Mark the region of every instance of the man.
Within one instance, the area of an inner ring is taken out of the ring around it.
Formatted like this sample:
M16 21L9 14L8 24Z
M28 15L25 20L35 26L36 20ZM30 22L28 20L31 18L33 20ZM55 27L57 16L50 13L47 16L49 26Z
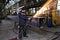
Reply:
M28 18L25 14L25 10L23 10L18 13L19 19L19 27L20 25L19 32L19 37L21 40L23 35L23 37L27 37L26 30L26 29L25 25Z

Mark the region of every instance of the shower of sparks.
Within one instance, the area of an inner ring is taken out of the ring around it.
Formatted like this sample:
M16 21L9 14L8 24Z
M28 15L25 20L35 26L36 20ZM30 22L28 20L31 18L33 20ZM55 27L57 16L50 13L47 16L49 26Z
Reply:
M33 18L37 18L38 17L42 14L44 14L45 11L50 9L53 5L51 4L53 4L53 0L47 0L47 1L43 6L41 9L39 9L33 17Z

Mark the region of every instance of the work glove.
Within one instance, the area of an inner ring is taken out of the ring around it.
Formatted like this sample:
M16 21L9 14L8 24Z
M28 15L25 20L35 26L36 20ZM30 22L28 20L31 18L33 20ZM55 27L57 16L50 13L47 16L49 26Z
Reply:
M34 19L33 16L27 19L31 22L33 19Z
M28 20L31 20L32 18L33 17L29 17Z

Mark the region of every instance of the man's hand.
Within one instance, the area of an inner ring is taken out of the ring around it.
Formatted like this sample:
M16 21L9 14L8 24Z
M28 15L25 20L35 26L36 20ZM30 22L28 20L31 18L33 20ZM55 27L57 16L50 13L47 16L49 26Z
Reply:
M31 20L31 17L29 17L28 20Z
M20 28L20 26L17 27Z
M29 17L28 20L30 20L34 17Z

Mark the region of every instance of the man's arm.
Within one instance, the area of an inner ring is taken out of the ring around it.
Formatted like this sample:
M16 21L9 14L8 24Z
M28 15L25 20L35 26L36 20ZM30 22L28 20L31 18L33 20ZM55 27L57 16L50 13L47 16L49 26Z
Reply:
M28 17L26 15L22 17L23 19L28 20Z

